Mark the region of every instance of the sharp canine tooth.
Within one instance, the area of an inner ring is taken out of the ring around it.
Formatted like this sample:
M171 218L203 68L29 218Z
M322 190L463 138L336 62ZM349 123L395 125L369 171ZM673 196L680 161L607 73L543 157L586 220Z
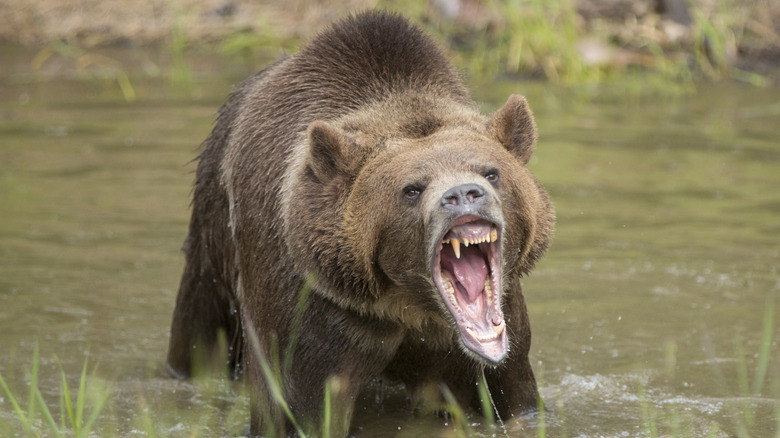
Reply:
M496 334L496 336L498 336L504 331L505 327L505 323L503 320L500 325L496 326L493 326L493 329Z
M457 259L460 259L460 245L461 241L456 238L451 240L452 247Z
M493 229L491 232L490 239L491 237L491 242L493 242L497 241L497 229Z

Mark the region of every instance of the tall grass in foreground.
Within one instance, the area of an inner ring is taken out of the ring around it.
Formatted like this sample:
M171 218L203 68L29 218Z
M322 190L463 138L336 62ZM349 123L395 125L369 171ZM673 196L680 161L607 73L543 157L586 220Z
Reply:
M1 374L0 408L13 415L9 422L7 415L0 417L0 436L52 437L125 436L131 431L146 436L176 436L199 437L239 435L248 422L249 416L246 393L236 394L236 384L223 375L197 378L191 389L195 398L207 400L199 405L181 405L168 399L161 401L145 393L144 382L139 382L136 397L129 406L114 398L121 389L90 373L86 359L80 373L77 388L68 384L65 371L58 359L60 379L58 403L45 400L40 391L39 351L36 346L27 379L29 387L25 400L13 391ZM774 417L774 434L767 436L767 429L758 430L759 407L750 402L757 397L780 391L780 384L766 388L773 338L776 328L774 300L768 299L763 318L763 326L753 371L749 370L743 339L735 339L736 376L727 376L717 364L713 363L713 378L723 383L736 381L738 394L724 394L725 398L738 397L738 403L727 404L728 418L711 422L703 436L714 437L727 433L740 438L757 437L780 438L780 403L776 402L770 414ZM703 431L693 429L689 412L675 403L660 403L650 397L651 389L642 382L637 389L639 418L636 425L639 435L652 438L701 436ZM307 430L316 431L315 436L329 437L332 424L338 420L341 412L336 402L339 381L329 382L323 390L325 400L322 423L313 429L308 429L298 422L283 397L281 374L285 361L272 351L268 356L260 355L262 369L274 401L301 437L307 436ZM478 417L458 406L452 393L445 387L439 388L444 398L444 409L448 414L449 434L460 437L492 435L509 436L508 426L493 416L492 400L483 375L476 384L482 401L483 416ZM532 436L568 436L566 406L558 400L553 416L549 417L540 399L540 411L523 429ZM257 336L251 336L249 340L260 352ZM544 385L542 369L538 373L540 385ZM272 429L267 436L276 436Z
M756 357L755 368L751 382L748 371L748 367L742 339L735 338L736 379L739 403L727 405L727 414L730 421L728 435L740 438L763 437L766 431L755 431L757 408L751 402L755 397L759 397L766 391L765 384L766 375L769 367L773 334L776 329L775 316L775 303L772 296L768 296L764 314L761 339ZM639 391L641 419L641 429L644 436L652 438L665 437L687 437L697 435L688 426L682 417L685 414L676 403L670 403L660 408L650 401L644 384L640 384ZM713 379L724 384L730 380L713 359ZM714 421L710 426L706 436L711 437L721 436L721 425ZM780 400L776 400L773 412L776 423L780 426ZM780 427L774 426L774 438L780 438ZM768 390L777 392L780 387L775 387ZM723 394L728 397L734 394Z
M73 435L79 438L89 436L96 421L110 395L110 390L99 385L99 381L95 381L90 384L90 391L87 393L87 361L85 360L81 375L77 392L74 399L63 368L57 357L57 362L60 367L61 377L59 412L52 413L45 401L38 387L39 361L38 346L35 346L31 373L27 409L23 409L0 374L0 383L19 421L24 435L29 436L42 436L42 432L36 426L40 421L39 414L46 425L47 435L61 437ZM90 401L91 411L85 420L84 416L88 398ZM1 423L2 431L8 432L12 429ZM59 418L59 423L55 419L55 415Z

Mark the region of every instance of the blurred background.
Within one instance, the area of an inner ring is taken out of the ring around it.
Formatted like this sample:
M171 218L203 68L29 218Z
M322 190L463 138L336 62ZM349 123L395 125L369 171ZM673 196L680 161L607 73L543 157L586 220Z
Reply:
M170 323L183 262L180 249L186 235L195 159L220 107L236 84L285 53L293 53L327 24L354 11L377 7L398 11L418 23L446 49L487 114L500 107L511 93L525 94L534 113L541 139L528 166L549 192L558 214L551 249L523 284L533 335L531 359L546 410L498 423L474 412L448 418L418 414L394 382L376 381L359 399L350 435L362 437L479 436L780 438L780 327L776 313L780 293L780 0L523 0L333 1L273 0L0 0L0 436L159 436L186 437L241 436L247 424L249 399L244 388L224 375L206 375L190 381L174 381L163 370Z
M280 0L255 1L247 0L31 0L23 2L1 0L0 5L0 43L48 49L37 59L41 65L49 52L79 58L75 53L110 46L132 49L151 46L166 47L173 52L196 50L232 55L249 55L264 51L293 50L328 23L354 10L381 8L398 11L422 24L456 55L460 67L476 78L506 74L542 78L559 84L607 81L617 76L651 72L676 83L700 79L713 80L732 79L761 86L778 80L777 66L780 61L780 2L772 0L351 0L340 1ZM81 66L102 64L81 60Z

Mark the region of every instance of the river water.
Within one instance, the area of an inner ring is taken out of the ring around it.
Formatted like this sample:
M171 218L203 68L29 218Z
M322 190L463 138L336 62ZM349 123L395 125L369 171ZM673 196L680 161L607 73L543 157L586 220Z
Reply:
M602 437L645 436L780 436L780 359L776 310L780 292L780 91L722 84L702 86L694 95L657 97L611 91L583 93L525 81L475 86L475 95L488 112L502 105L510 92L526 94L536 116L541 138L530 166L551 194L559 217L552 248L524 284L533 333L532 361L547 408L546 413L487 427L479 416L468 416L465 427L472 435ZM211 59L194 62L182 85L154 75L166 70L152 54L95 54L91 63L79 58L46 58L5 48L0 73L0 372L26 412L35 346L40 350L38 386L57 423L60 418L62 368L74 399L83 365L88 366L86 418L100 396L107 400L92 429L98 436L239 436L247 423L247 398L241 387L218 377L178 383L162 373L170 321L183 260L179 251L187 229L194 157L230 87L257 66ZM456 419L431 418L410 413L398 388L376 385L361 397L352 432L357 436L457 436ZM0 392L0 436L23 430L8 395ZM131 95L121 92L117 61L131 72ZM49 429L38 409L32 429L46 434Z

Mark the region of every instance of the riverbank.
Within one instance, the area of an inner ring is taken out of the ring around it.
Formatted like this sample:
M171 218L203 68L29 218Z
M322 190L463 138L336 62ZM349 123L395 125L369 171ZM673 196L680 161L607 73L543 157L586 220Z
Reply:
M298 44L332 21L352 11L376 7L397 10L419 22L452 50L459 64L473 76L519 75L543 78L558 83L598 82L611 78L648 72L661 75L673 81L735 80L758 85L780 84L780 2L769 0L587 0L517 1L431 0L427 2L364 0L331 1L277 0L258 2L247 0L76 0L65 2L54 0L0 1L0 43L39 48L62 44L88 49L110 46L130 47L165 46L177 49L193 47L227 53L250 52L267 48L294 50Z

